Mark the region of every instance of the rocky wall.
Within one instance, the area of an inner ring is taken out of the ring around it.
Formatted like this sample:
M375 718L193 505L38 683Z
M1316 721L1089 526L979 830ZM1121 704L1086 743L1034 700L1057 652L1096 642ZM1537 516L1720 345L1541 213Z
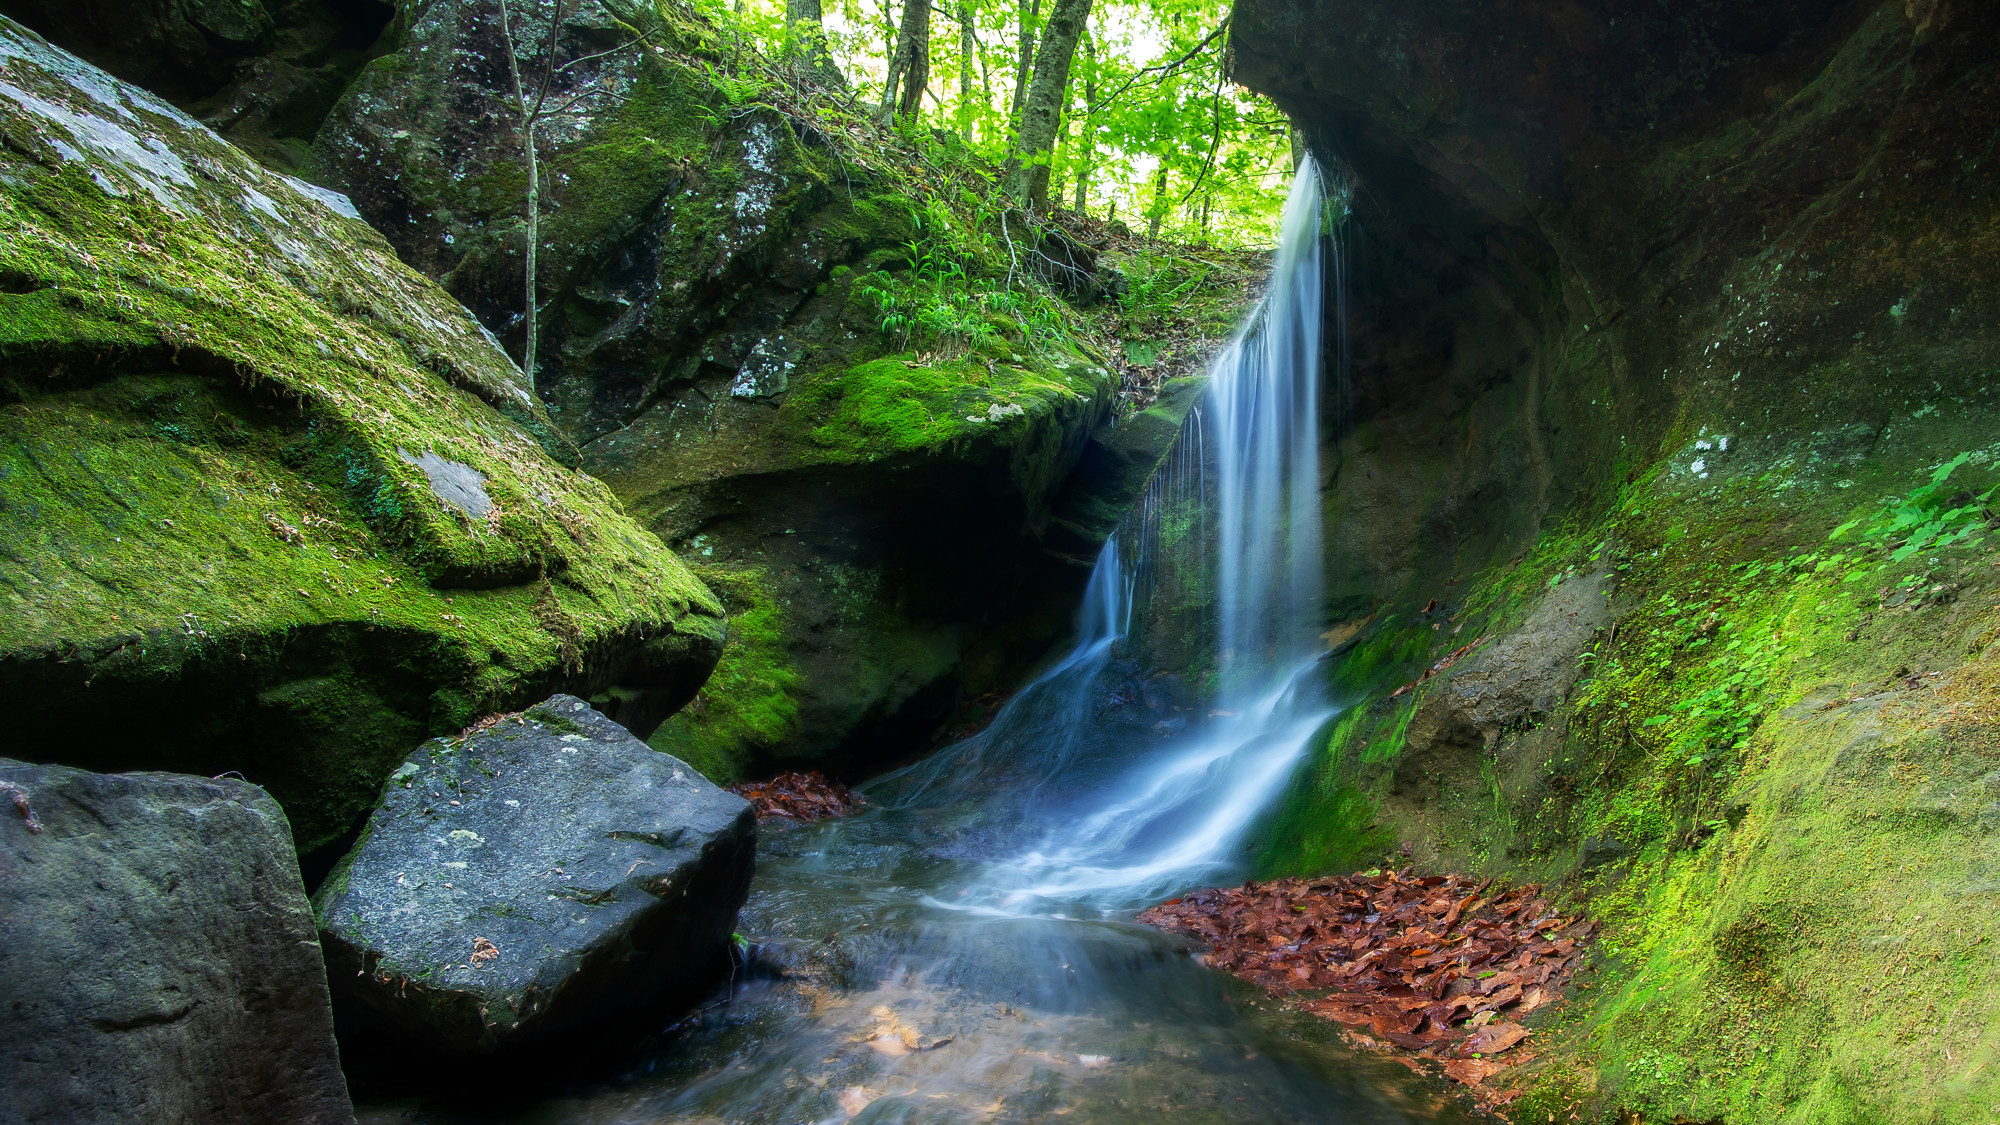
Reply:
M1263 861L1275 872L1386 861L1549 880L1609 921L1591 986L1538 1024L1538 1060L1513 1074L1515 1120L1964 1121L1993 1100L1984 1027L1995 986L1985 793L1992 760L1990 636L1997 611L1984 498L1994 483L1991 388L2000 354L1993 164L2000 76L1994 12L1958 2L1644 5L1245 2L1234 16L1235 74L1276 99L1353 179L1350 412L1328 422L1329 611L1336 683L1354 701L1274 821Z

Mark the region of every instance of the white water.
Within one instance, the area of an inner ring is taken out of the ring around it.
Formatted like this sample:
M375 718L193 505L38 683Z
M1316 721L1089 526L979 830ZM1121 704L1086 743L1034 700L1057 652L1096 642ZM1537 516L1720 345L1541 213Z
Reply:
M1072 650L1013 700L984 733L888 782L889 799L901 804L962 796L969 785L1006 776L1032 798L1053 789L1085 790L1030 818L1049 822L1039 840L987 866L943 906L1009 913L1100 912L1129 908L1236 872L1245 835L1286 785L1332 710L1311 692L1321 589L1318 447L1324 306L1320 179L1309 159L1293 180L1268 296L1212 367L1209 389L1147 495L1099 555L1079 616L1078 639ZM1214 589L1219 688L1195 732L1156 744L1108 779L1087 755L1095 707L1109 689L1103 680L1146 607L1138 603L1163 568L1203 568L1179 577ZM1170 515L1179 517L1178 542L1164 543L1162 529Z

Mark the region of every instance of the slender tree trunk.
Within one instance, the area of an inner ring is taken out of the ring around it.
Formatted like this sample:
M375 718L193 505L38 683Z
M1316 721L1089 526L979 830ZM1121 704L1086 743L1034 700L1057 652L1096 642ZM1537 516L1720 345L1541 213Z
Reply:
M1062 161L1068 145L1070 128L1073 123L1072 115L1066 112L1067 97L1064 98L1065 105L1059 108L1058 127L1047 163L1048 173L1048 183L1045 189L1045 199L1051 201L1051 206L1060 206L1063 190L1063 180Z
M929 25L932 0L905 0L895 48L880 114L885 121L890 115L911 120L919 113L929 78Z
M1154 183L1153 201L1149 209L1148 237L1155 239L1159 237L1162 221L1167 205L1166 200L1169 171L1163 160L1155 176Z
M973 14L970 0L960 0L958 15L960 26L960 52L958 76L958 110L962 140L969 146L973 140L972 89L972 74L977 46L973 30Z
M822 4L821 0L786 0L786 19L793 46L804 58L806 77L821 84L837 89L847 89L846 78L832 58L825 35Z
M1019 15L1019 32L1017 66L1010 104L1009 115L1011 121L1018 122L1027 93L1035 54L1036 23L1040 10L1040 0L1020 0L1017 8Z
M1086 214L1088 183L1093 169L1095 153L1095 138L1092 110L1096 97L1094 43L1087 30L1081 39L1087 65L1084 83L1083 113L1080 128L1081 151L1077 164L1077 176L1075 185L1073 210L1080 214Z
M523 368L532 395L536 386L536 358L538 338L537 278L539 230L539 183L537 147L535 141L537 106L531 106L525 94L507 0L499 0L499 12L516 112L520 115L523 141L523 153L528 181L525 212L524 312L523 316L524 332Z
M1089 13L1092 0L1056 0L1036 51L1033 79L1017 121L1015 151L1009 162L1008 188L1018 202L1034 210L1046 210L1050 172L1048 160L1059 124L1075 50Z
M537 385L538 309L537 293L539 232L539 174L536 138L536 123L531 117L524 126L524 152L528 184L526 203L526 245L524 271L525 342L524 347L524 368L532 394Z

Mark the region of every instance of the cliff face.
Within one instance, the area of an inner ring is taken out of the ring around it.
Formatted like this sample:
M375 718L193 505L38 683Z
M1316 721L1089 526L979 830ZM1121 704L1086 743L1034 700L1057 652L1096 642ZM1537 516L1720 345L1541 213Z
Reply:
M1996 996L1990 857L2000 733L1991 720L1996 603L1987 491L1995 482L1991 385L2000 366L1999 12L1963 2L1576 5L1241 0L1233 24L1237 78L1275 98L1351 181L1349 323L1356 357L1346 416L1329 422L1329 622L1350 646L1339 676L1356 703L1281 815L1265 863L1286 870L1392 855L1557 881L1613 923L1599 953L1603 977L1549 1024L1517 1118L1632 1112L1649 1121L1963 1121L1995 1100L1983 1027ZM1419 684L1418 674L1467 644L1473 649Z

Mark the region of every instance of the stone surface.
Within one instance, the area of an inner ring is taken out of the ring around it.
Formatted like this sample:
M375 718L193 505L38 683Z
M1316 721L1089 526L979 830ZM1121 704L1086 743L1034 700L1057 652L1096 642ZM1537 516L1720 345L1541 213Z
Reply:
M653 750L579 699L559 695L518 715L504 717L466 738L429 741L394 772L360 841L314 898L344 1021L452 1056L486 1055L666 1022L728 969L730 936L754 867L755 821L748 802L716 787L679 760Z
M309 868L361 820L387 772L420 740L563 689L620 692L620 718L646 730L688 697L713 665L721 642L720 605L657 539L632 521L602 484L574 470L575 449L555 432L516 367L460 304L412 269L336 194L266 169L160 98L105 75L0 16L0 474L0 694L10 701L0 753L51 754L90 768L168 768L207 775L238 769L284 803Z
M6 1002L0 1005L0 1121L54 1125L87 1122L350 1125L354 1119L335 1046L325 971L283 812L261 789L242 782L157 773L107 775L0 759L0 973Z
M1561 581L1547 591L1519 626L1498 636L1425 684L1393 772L1393 792L1399 799L1423 808L1444 791L1470 784L1488 760L1498 760L1503 767L1525 764L1530 775L1561 742L1567 699L1585 668L1580 660L1589 644L1614 622L1610 576L1598 571Z

